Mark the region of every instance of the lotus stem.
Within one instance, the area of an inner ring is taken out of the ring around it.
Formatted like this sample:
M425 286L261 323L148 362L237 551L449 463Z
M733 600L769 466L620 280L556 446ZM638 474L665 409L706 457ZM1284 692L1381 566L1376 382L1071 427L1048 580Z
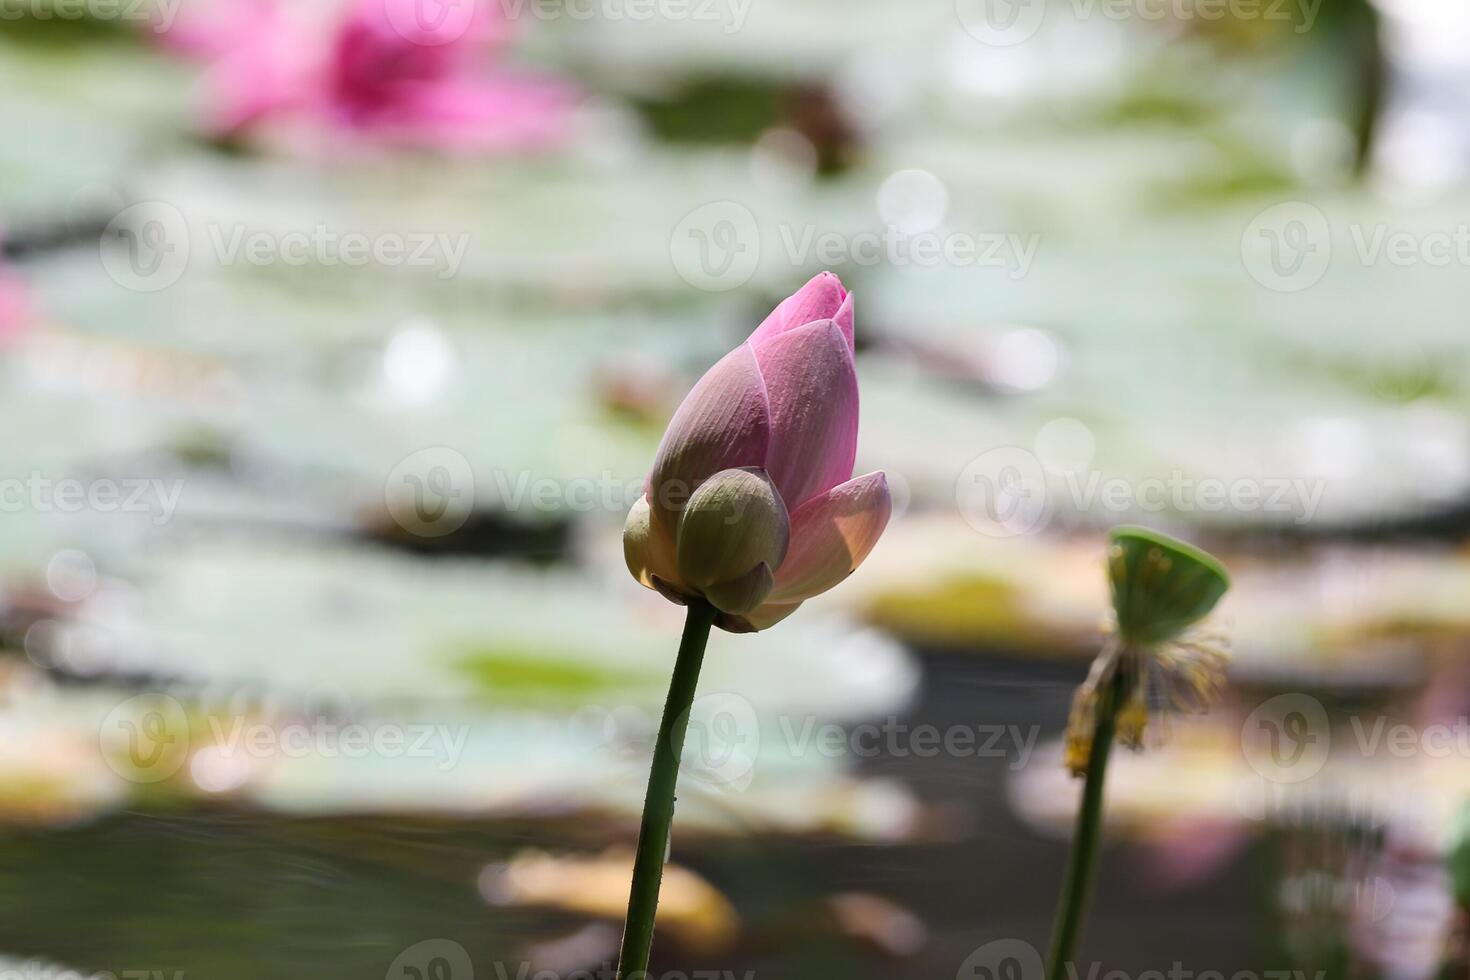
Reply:
M1104 688L1097 707L1096 722L1090 746L1083 792L1052 937L1045 980L1064 980L1082 927L1087 903L1091 891L1101 830L1103 794L1107 764L1116 729L1116 719L1126 694L1126 670L1118 669Z
M616 980L641 980L646 976L651 952L661 880L669 844L675 801L675 790L686 732L708 637L718 611L706 601L694 599L688 603L688 613L655 746L636 851L626 922L620 953Z

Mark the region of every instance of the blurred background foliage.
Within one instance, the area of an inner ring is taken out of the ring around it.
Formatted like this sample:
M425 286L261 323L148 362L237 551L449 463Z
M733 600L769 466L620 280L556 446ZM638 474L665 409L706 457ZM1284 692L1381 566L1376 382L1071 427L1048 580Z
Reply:
M859 470L886 469L898 503L888 534L852 581L764 635L714 638L703 681L709 735L682 788L660 969L750 968L765 976L948 977L989 941L1044 939L1076 791L1058 762L1067 698L1097 646L1105 602L1101 532L1124 519L1176 531L1223 556L1237 582L1219 616L1237 648L1229 702L1207 718L1174 720L1166 747L1118 762L1088 959L1119 970L1326 970L1330 976L1460 976L1469 946L1463 869L1470 633L1470 333L1464 326L1467 248L1398 261L1372 242L1465 235L1470 14L1433 0L1333 0L1206 5L1033 0L1010 28L971 0L734 0L636 20L606 5L527 5L464 65L496 108L464 131L413 127L349 101L399 69L389 56L347 79L309 72L259 114L226 123L233 98L262 95L299 59L337 53L348 5L185 0L181 7L0 2L0 342L0 636L4 645L0 771L0 952L86 972L155 969L216 978L401 976L429 940L457 944L484 977L505 963L564 974L613 956L649 748L680 613L627 578L617 538L668 416L692 380L810 275L831 267L856 294L863 409ZM426 733L433 752L241 751L235 735L355 726ZM429 241L430 263L281 259L283 241L314 235ZM914 726L1002 732L998 753L916 752ZM140 488L137 507L62 501L66 482ZM1364 737L1383 727L1458 732L1444 754ZM972 244L968 259L929 261L904 248L923 235ZM1271 250L1320 216L1327 231L1292 266ZM735 266L700 262L736 220ZM1200 481L1259 494L1211 506ZM278 5L306 22L279 37L266 27ZM1309 761L1314 769L1278 768L1281 737ZM136 264L138 242L162 247L152 272ZM829 752L802 733L843 732ZM264 261L230 246L259 237Z

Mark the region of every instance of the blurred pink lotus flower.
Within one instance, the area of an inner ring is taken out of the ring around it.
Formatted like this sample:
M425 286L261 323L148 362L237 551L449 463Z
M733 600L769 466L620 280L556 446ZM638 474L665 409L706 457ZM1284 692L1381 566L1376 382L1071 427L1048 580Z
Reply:
M232 0L183 10L164 33L166 44L182 53L208 60L209 129L217 135L231 137L269 120L292 120L310 125L324 123L382 144L461 152L544 148L565 136L575 97L571 87L555 80L525 77L485 68L486 61L509 42L512 30L495 0L352 0L344 7L284 4L281 0Z
M742 344L711 368L689 393L669 424L642 495L630 512L624 535L626 561L637 580L678 603L701 597L721 611L716 624L735 633L765 629L794 612L802 602L836 586L864 560L885 528L892 510L889 489L882 471L853 478L858 422L858 387L855 373L853 299L835 275L823 272L781 303Z
M29 289L23 278L10 266L0 259L0 345L13 341L34 323L34 308Z

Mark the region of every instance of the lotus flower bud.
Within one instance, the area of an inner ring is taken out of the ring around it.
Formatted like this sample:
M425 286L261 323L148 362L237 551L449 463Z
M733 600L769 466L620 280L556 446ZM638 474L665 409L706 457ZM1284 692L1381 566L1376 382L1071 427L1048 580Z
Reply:
M716 624L737 633L767 628L794 612L804 600L831 589L853 571L876 543L891 513L887 480L881 471L853 478L858 418L858 393L854 359L854 300L835 275L823 272L781 303L740 346L726 355L694 387L669 423L642 496L630 512L624 535L625 557L635 578L674 601L705 598L723 612Z

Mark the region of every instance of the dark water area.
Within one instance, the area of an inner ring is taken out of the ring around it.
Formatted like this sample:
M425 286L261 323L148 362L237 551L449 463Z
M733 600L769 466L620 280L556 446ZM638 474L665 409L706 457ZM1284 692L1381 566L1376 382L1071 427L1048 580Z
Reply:
M57 962L82 972L162 971L164 977L257 980L376 978L414 980L417 969L393 965L402 952L425 940L449 939L466 949L474 969L442 963L422 975L433 980L527 976L527 947L575 934L587 920L569 914L495 907L484 902L476 883L481 868L531 845L554 850L597 849L606 834L567 821L519 822L294 819L224 809L168 813L121 812L71 828L11 833L0 845L0 947L20 961ZM1019 940L1043 951L1065 856L1065 841L1038 834L1013 816L1005 796L1012 758L897 755L880 739L876 754L859 762L864 774L901 780L935 812L950 814L947 831L919 844L874 845L829 838L676 838L676 859L704 875L734 902L744 925L735 949L697 956L668 941L655 954L654 975L725 970L769 980L791 977L908 978L981 975L964 964L975 950L995 940ZM1229 973L1261 963L1260 925L1241 919L1256 893L1250 853L1214 880L1167 892L1151 885L1138 847L1106 847L1079 970L1165 971L1173 966ZM923 691L900 724L1040 726L1042 741L1060 731L1082 666L1011 661L970 655L925 653ZM879 896L919 916L928 940L916 955L892 959L824 924L823 901L843 891Z

